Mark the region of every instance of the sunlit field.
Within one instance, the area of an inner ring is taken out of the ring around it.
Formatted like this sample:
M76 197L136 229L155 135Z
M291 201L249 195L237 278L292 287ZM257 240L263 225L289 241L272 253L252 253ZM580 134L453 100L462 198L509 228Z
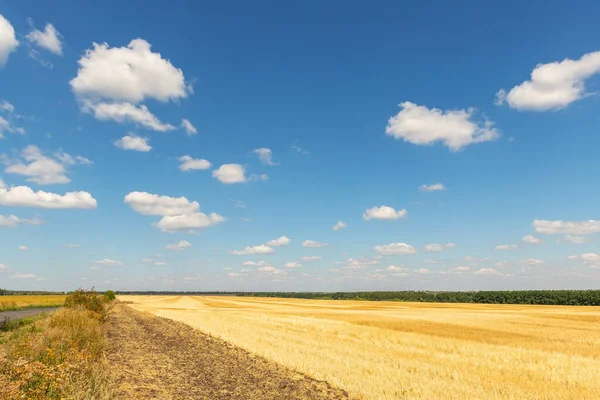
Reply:
M63 304L66 297L65 295L12 295L10 296L0 296L0 311L12 310L24 308L41 307L49 307L60 306Z
M556 399L600 399L600 307L457 304L407 303L225 297L151 296L119 296L121 300L133 302L131 307L160 316L181 321L250 351L346 390L356 398L377 399Z

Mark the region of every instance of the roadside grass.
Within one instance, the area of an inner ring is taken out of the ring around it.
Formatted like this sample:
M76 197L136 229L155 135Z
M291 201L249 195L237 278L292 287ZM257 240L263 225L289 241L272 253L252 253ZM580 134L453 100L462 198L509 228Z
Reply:
M110 369L104 357L105 339L105 322L112 303L93 291L78 290L66 298L65 306L51 314L5 323L0 334L0 399L29 399L52 400L68 399L81 400L107 400L113 398L113 389L110 377Z
M35 308L58 307L63 305L67 296L65 295L9 295L7 296L0 296L0 311L9 311L18 310L26 308Z

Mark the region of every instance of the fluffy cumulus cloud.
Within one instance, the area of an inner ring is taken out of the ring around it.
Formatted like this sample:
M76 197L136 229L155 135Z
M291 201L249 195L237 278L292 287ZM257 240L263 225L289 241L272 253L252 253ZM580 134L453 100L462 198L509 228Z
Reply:
M543 244L543 240L539 238L537 238L532 235L527 235L523 237L522 240L524 243L532 245L536 245Z
M27 251L28 249L28 247L24 245L21 245L16 248L20 251Z
M183 240L179 242L174 244L168 244L166 245L166 249L176 251L182 251L192 246L190 242Z
M46 223L42 220L37 218L28 219L20 218L14 215L0 215L0 227L17 227L21 224L40 225Z
M250 246L246 247L242 250L230 250L229 253L235 255L266 255L274 253L274 248L264 244L256 246Z
M241 183L246 182L245 171L244 167L239 164L223 164L218 169L213 171L212 176L217 179L221 182L225 184Z
M20 207L33 207L55 209L80 208L81 209L93 209L97 207L97 202L90 193L81 191L77 192L68 192L64 195L40 191L34 192L31 188L24 186L7 187L4 182L0 179L0 205Z
M43 154L37 146L31 145L23 149L19 158L12 158L5 154L1 156L2 162L6 165L5 172L11 174L15 174L27 176L27 181L36 183L42 185L70 183L70 179L67 176L67 167L77 164L91 165L91 161L84 157L79 156L73 157L68 154L62 152L58 152L52 157Z
M11 24L4 16L0 15L0 67L3 67L6 63L10 54L15 51L19 44L18 40L16 39L14 27Z
M379 261L373 259L365 258L356 259L352 258L348 258L347 260L343 261L336 262L336 265L342 265L346 267L346 269L352 270L361 269L370 266L379 264Z
M594 253L585 253L580 256L581 260L583 261L586 266L593 268L600 268L600 254Z
M578 244L587 243L588 241L588 239L584 236L578 235L574 235L568 234L564 236L564 240L570 243Z
M381 220L394 220L406 217L407 215L407 209L397 210L388 206L383 205L380 207L374 207L365 211L363 215L363 219L366 220L376 219Z
M386 127L386 134L395 138L417 145L429 145L439 141L453 151L458 151L469 145L476 143L497 140L500 136L499 131L493 127L493 123L488 120L478 123L473 120L474 110L451 110L443 111L435 108L431 109L409 102L400 103L401 110L398 114L390 118Z
M122 266L125 264L120 261L112 259L105 258L96 262L96 264L102 265L105 266Z
M280 247L289 245L291 241L288 237L284 236L280 237L267 242L266 245L272 247Z
M195 159L188 155L184 155L186 156L179 157L177 160L181 162L178 168L182 171L201 170L205 170L209 169L212 165L208 160L202 159Z
M129 150L143 152L149 152L152 148L148 143L148 139L137 136L131 135L127 135L114 142L115 146L124 150Z
M320 260L323 258L320 256L304 256L299 258L303 261L305 261L307 262Z
M600 232L600 220L576 221L568 221L556 220L552 221L548 220L534 220L532 225L538 233L545 234L586 235Z
M514 245L503 244L505 245L497 245L495 248L495 250L505 251L508 250L513 250L518 249L518 246L513 244Z
M424 247L425 252L440 252L446 250L454 249L456 244L452 243L448 243L443 245L439 244L429 244Z
M288 268L301 268L302 266L303 265L297 262L287 262L289 263L285 263L285 267Z
M508 93L504 90L500 90L496 96L496 104L500 105L506 102L512 109L538 111L555 110L564 108L587 95L585 84L588 79L600 72L600 51L584 54L579 60L566 59L562 61L543 64L538 64L531 73L530 79L512 88Z
M70 81L71 87L75 94L83 98L96 99L105 99L113 101L125 101L129 103L136 104L148 99L153 99L163 102L187 97L189 90L184 78L183 71L173 66L169 60L162 58L161 54L152 52L150 43L142 39L134 39L125 47L111 47L106 43L100 44L94 43L92 49L88 49L78 62L79 66L77 76Z
M501 276L505 275L501 272L493 268L482 268L474 272L475 275L480 275L497 276Z
M95 103L86 100L81 103L81 107L83 111L92 114L96 119L104 121L112 121L120 123L129 123L152 130L160 132L170 131L177 128L170 124L161 122L145 105L137 106L133 104L125 102L117 102L113 103L101 102Z
M61 40L61 35L51 23L47 23L43 31L33 28L31 32L26 35L26 39L32 44L38 47L53 53L57 55L62 55L62 50L63 44Z
M72 90L79 100L83 111L93 114L95 118L102 120L112 120L119 123L130 122L157 131L175 130L175 126L162 122L143 105L137 105L147 99L152 99L163 102L173 101L187 97L192 88L186 82L182 70L173 66L169 60L163 58L160 53L152 52L150 43L142 39L136 39L131 41L127 47L111 47L107 44L94 43L92 49L88 49L78 61L79 67L77 76L70 81ZM194 127L183 122L181 127L188 132Z
M529 258L522 261L524 263L531 266L535 266L542 265L544 262L541 260L533 258Z
M382 255L390 255L409 254L413 254L417 253L416 248L408 244L404 243L390 243L390 244L374 246L374 250Z
M419 191L430 192L438 191L442 191L446 190L446 188L442 183L437 183L433 184L428 184L430 185L424 184L419 187Z
M316 248L327 247L328 245L328 243L315 241L313 240L306 240L302 242L302 246L304 247L311 248Z
M253 150L253 153L256 154L261 162L262 163L269 166L272 166L279 165L272 161L272 151L268 148L259 148Z
M338 221L332 228L334 231L338 231L347 227L347 225L346 223L342 221Z
M166 232L170 232L186 230L203 229L217 224L222 222L226 219L220 215L215 213L207 214L200 212L200 206L198 202L189 200L183 196L178 198L147 193L148 192L132 192L124 197L124 202L137 212L144 215L152 215L163 216L155 225L155 226Z
M197 134L198 131L197 130L188 119L182 119L181 126L182 128L186 133L189 136L196 134Z

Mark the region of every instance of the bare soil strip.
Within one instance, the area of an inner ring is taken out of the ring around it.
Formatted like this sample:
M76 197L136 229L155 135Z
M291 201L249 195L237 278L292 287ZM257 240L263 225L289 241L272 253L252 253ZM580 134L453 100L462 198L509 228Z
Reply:
M119 399L203 399L210 400L229 399L304 399L308 400L329 399L349 399L347 392L331 387L328 383L315 380L254 355L220 340L204 334L182 323L149 315L120 304L113 309L109 325L108 358L117 379Z

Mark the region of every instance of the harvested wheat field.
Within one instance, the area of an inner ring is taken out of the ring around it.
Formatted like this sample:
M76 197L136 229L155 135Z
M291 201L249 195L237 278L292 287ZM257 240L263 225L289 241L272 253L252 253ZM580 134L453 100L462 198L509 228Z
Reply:
M250 354L241 348L230 345L223 341L209 336L182 323L142 313L118 304L111 312L108 335L108 360L114 371L117 388L116 399L203 400L254 400L277 399L302 400L348 399L347 393L333 388L325 382L320 382L264 359Z
M412 303L224 297L156 296L121 296L120 300L132 301L131 307L159 316L182 322L272 361L347 391L352 398L371 399L600 399L600 307ZM170 369L157 359L153 364L165 372ZM283 395L270 398L290 398ZM194 342L190 335L188 343Z

